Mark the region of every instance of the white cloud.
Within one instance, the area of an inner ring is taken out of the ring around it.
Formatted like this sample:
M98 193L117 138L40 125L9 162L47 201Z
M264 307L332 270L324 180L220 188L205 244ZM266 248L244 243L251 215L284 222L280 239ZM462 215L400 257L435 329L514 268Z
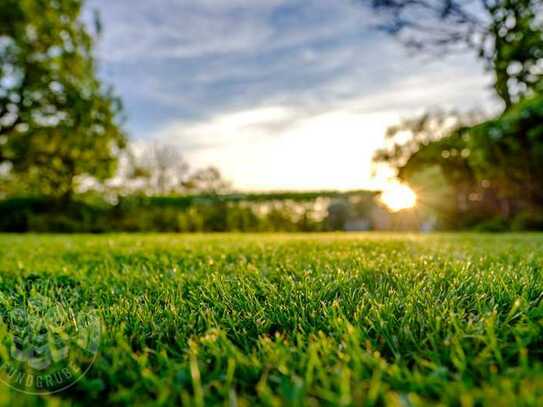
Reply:
M266 107L221 114L204 121L193 122L189 121L176 121L165 126L152 135L151 139L171 142L177 144L181 149L190 152L223 148L229 145L238 144L259 138L265 138L272 135L278 128L296 120L294 111L276 106Z
M155 134L153 138L164 142L177 144L193 167L218 166L227 178L234 180L237 187L244 189L296 189L329 188L345 189L375 186L375 182L369 177L373 152L380 146L385 129L399 117L393 113L358 113L347 108L313 114L306 112L272 106L220 115L204 122L191 123L181 122L168 126Z
M129 106L130 125L138 138L166 140L178 144L193 167L216 165L238 186L249 189L294 188L353 188L375 185L370 176L371 158L374 150L382 143L384 130L398 118L433 107L469 109L480 106L493 106L488 93L489 79L472 55L430 61L409 57L393 39L367 29L373 18L355 2L311 0L90 0L89 7L99 6L104 20L105 32L100 51L105 69L115 73L110 76Z
M198 121L174 121L152 135L152 139L161 139L179 146L192 166L217 166L239 187L245 189L320 189L378 188L383 184L384 179L374 179L372 175L372 158L375 150L382 146L386 129L401 118L422 112L425 107L431 107L436 100L441 102L442 107L469 110L482 105L492 106L483 88L489 84L483 81L483 77L470 75L460 67L450 75L455 80L445 80L442 70L430 70L421 75L407 76L393 85L373 94L343 99L332 103L316 105L277 104L223 113ZM331 86L347 86L351 84L348 80L343 83L334 82Z

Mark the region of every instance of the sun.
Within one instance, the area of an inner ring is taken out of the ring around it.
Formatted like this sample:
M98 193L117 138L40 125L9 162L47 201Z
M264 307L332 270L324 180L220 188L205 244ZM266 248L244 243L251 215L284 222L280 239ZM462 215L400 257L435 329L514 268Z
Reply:
M390 210L394 212L414 207L416 204L417 198L415 193L409 186L402 184L391 184L390 186L386 187L383 191L381 195L381 200Z

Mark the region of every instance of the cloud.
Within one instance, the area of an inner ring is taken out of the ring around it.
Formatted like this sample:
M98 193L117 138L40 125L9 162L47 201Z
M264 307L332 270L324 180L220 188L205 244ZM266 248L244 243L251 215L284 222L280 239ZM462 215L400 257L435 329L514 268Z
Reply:
M115 85L127 102L131 122L140 121L162 126L165 112L172 116L187 118L211 116L226 110L241 109L257 105L329 103L341 99L376 93L410 77L424 77L429 71L440 69L445 76L448 69L451 76L463 65L468 65L471 74L478 73L481 67L471 62L474 57L423 64L420 58L408 58L402 48L390 38L368 29L374 18L357 3L349 1L325 2L317 0L207 0L195 2L180 0L142 0L122 1L90 0L88 8L99 7L104 21L105 33L99 47L103 75Z
M193 166L217 166L239 187L245 189L301 189L322 188L339 189L362 188L376 188L383 185L384 179L374 179L372 175L372 158L376 149L382 146L386 129L397 122L400 118L418 114L437 100L443 101L441 107L448 108L460 107L460 110L471 110L474 106L493 105L485 93L465 103L466 95L472 95L473 88L482 87L481 78L471 75L460 67L449 73L454 80L444 80L444 72L439 69L427 71L424 76L405 76L388 85L382 84L379 90L368 95L343 98L311 106L307 104L286 103L225 112L202 119L175 121L151 134L150 138L178 145ZM348 86L349 82L336 81L329 86ZM325 93L341 92L328 88Z
M161 129L151 139L179 147L192 167L218 166L227 178L234 181L238 188L251 190L264 189L310 189L319 188L342 189L375 187L379 184L370 178L372 154L380 145L385 128L399 118L394 112L360 113L347 106L320 112L314 112L272 106L223 114L200 122L178 122Z
M129 119L128 128L135 139L174 140L195 166L213 164L218 166L239 185L247 188L314 185L346 187L368 182L372 151L381 143L384 128L396 118L436 106L468 110L475 107L493 105L488 89L490 82L473 55L462 55L430 61L417 57L408 57L404 49L391 38L368 29L375 19L356 2L311 0L135 0L127 1L89 0L88 9L99 8L104 22L105 32L99 46L101 74L123 97ZM334 163L335 168L326 168L325 162Z
M222 148L229 145L242 144L256 138L266 138L295 122L296 118L295 112L282 107L274 106L260 108L223 114L201 121L179 121L168 124L151 135L150 139L175 144L186 152L191 152L212 149Z
M207 0L195 2L172 0L149 1L145 0L133 0L129 3L122 1L90 0L87 10L100 9L108 39L101 49L101 55L106 61L115 62L153 58L174 58L183 59L237 53L258 53L263 50L281 49L328 38L347 32L369 20L369 13L363 13L363 9L347 2L337 2L270 0L250 1L246 0L224 1Z

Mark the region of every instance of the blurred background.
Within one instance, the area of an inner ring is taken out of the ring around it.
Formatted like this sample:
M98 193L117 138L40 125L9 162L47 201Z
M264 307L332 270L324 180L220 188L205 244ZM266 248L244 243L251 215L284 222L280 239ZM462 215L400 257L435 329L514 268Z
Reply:
M303 0L159 0L152 2L144 0L2 0L0 7L0 232L89 232L142 231L187 232L220 231L279 231L448 230L507 231L543 229L543 0Z

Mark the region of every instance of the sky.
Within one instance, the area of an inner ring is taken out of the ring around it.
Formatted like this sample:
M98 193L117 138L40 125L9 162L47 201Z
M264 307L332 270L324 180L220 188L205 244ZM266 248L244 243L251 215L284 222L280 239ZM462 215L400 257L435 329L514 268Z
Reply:
M104 28L97 49L100 76L121 96L125 107L127 132L135 143L158 142L178 147L192 169L214 165L239 190L293 190L381 188L386 181L372 174L372 158L374 151L383 145L385 129L399 120L435 108L467 110L491 108L494 102L490 89L491 79L472 53L436 57L413 54L390 37L375 30L376 16L353 0L87 0L86 13L98 10Z

